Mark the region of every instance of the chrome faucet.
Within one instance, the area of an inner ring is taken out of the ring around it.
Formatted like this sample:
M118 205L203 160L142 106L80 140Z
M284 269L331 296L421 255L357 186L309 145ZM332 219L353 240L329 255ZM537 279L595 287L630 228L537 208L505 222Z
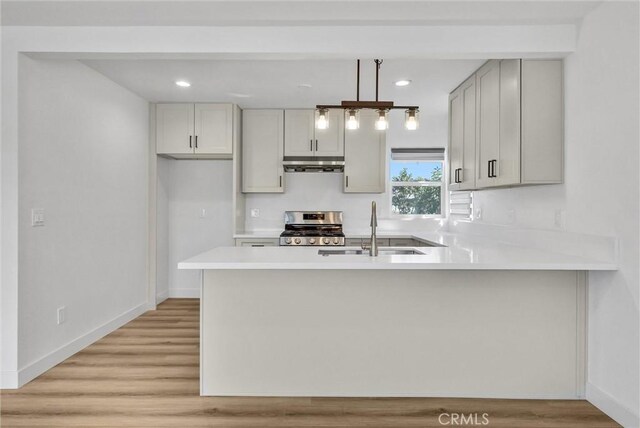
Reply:
M371 230L371 239L369 248L369 256L373 257L377 257L378 255L377 237L376 234L377 223L376 202L372 200L371 211L371 218L370 222ZM363 245L363 249L367 249L364 247Z

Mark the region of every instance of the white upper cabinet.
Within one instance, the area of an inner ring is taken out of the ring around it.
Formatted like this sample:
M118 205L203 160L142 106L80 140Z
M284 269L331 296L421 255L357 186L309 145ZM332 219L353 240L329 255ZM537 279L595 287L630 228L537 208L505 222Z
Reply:
M195 111L194 132L197 139L194 145L195 153L204 154L232 154L233 132L233 106L230 104L195 104Z
M449 173L450 177L449 186L450 190L466 190L475 188L475 167L476 161L475 157L476 143L476 78L474 74L452 93L449 98L449 150L450 164Z
M561 183L563 179L563 71L562 60L522 60L522 105L521 150L522 154L521 171L521 184L528 184Z
M502 186L520 184L520 131L521 127L520 118L521 101L520 96L520 60L516 59L500 60L500 107L498 157L492 168L494 185Z
M156 104L156 149L157 153L179 158L231 158L233 148L233 106L229 104Z
M563 80L562 60L533 60L505 59L488 61L477 72L450 95L449 137L450 141L450 190L461 190L530 184L562 183L563 177ZM475 183L466 180L472 172L468 159L475 157ZM475 136L471 123L475 116ZM471 149L475 137L475 154ZM475 95L475 113L472 101Z
M341 109L334 109L328 111L329 127L323 130L319 129L315 129L315 156L328 157L342 157L345 155L344 142L345 129L344 116L344 111ZM314 125L315 123L315 116L314 118Z
M304 156L313 156L315 147L314 124L314 110L302 109L289 109L284 112L285 129L284 134L285 138L284 143L284 156L288 157L293 156L297 157Z
M247 193L284 193L283 147L284 143L284 114L282 110L268 109L256 109L252 110L244 110L242 114L242 192Z
M378 116L374 111L362 110L360 114L360 127L356 130L345 130L345 154L344 193L385 193L386 183L386 132L375 130L374 123Z
M344 125L343 110L330 110L329 115L329 128L325 130L320 130L315 128L315 110L309 109L287 109L285 112L285 142L284 157L344 157Z
M477 136L477 152L476 183L478 187L490 187L493 183L493 167L499 156L500 120L500 60L492 60L479 69L476 75L477 93L477 110L476 114Z
M156 107L156 148L158 154L193 154L193 141L194 109L193 104L158 104Z

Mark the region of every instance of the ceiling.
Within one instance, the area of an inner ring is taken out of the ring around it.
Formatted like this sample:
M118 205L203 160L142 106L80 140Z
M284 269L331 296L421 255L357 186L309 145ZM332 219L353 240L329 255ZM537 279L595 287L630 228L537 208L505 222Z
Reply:
M241 108L310 108L318 104L335 104L345 99L351 100L356 98L356 62L343 60L131 60L82 60L85 64L151 102L226 102L238 104ZM391 100L400 105L419 105L423 114L446 114L448 94L482 64L482 60L390 60L383 61L380 73L380 100ZM361 100L375 99L375 64L371 58L361 62ZM408 79L413 82L407 87L396 87L394 82L401 79ZM174 82L181 79L189 81L193 86L181 89Z
M306 26L346 26L369 25L373 26L426 25L524 25L577 24L602 1L486 1L376 0L372 1L356 0L210 0L206 1L150 0L111 1L95 0L38 0L2 0L1 5L2 25L37 26Z

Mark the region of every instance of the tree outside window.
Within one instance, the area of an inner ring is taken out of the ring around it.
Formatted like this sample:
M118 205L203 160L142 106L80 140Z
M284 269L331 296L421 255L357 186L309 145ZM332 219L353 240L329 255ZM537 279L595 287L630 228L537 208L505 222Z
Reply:
M403 215L442 215L442 179L443 161L391 161L392 210L394 214Z

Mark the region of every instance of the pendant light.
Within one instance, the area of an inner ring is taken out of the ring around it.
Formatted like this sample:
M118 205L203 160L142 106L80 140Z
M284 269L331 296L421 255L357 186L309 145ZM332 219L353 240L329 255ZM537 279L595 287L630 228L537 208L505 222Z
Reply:
M375 101L360 101L360 61L358 58L357 63L356 100L344 100L338 105L316 105L316 129L325 129L329 128L328 109L342 109L345 113L345 128L349 130L354 130L359 128L359 111L362 109L369 109L378 111L378 117L374 125L376 130L385 130L389 128L389 124L387 115L390 110L397 109L406 110L405 124L406 130L416 130L418 126L417 120L418 106L396 106L393 101L383 101L379 100L379 72L383 60L379 59L374 59L376 73L375 74Z
M328 109L320 108L322 109L317 109L316 126L317 129L321 130L325 130L329 128L329 113Z
M378 110L378 118L375 123L375 129L380 131L387 130L389 126L389 124L387 118L387 112L385 109L382 109Z
M359 128L359 111L354 109L352 109L347 111L347 119L345 123L346 129L351 130L355 130Z
M405 113L405 128L408 130L417 130L417 129L419 125L418 118L418 114L419 110L417 109L407 109Z

